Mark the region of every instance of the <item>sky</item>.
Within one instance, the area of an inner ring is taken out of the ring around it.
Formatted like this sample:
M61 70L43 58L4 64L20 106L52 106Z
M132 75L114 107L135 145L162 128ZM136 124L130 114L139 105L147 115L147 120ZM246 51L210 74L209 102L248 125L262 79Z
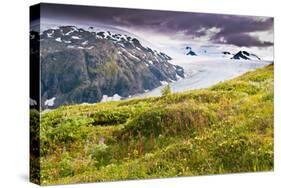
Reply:
M243 49L255 52L264 59L273 60L274 33L273 18L267 17L246 16L217 14L197 13L170 11L149 10L137 9L113 8L103 7L81 6L50 4L43 4L41 7L41 18L48 20L54 20L64 22L73 22L74 24L87 23L99 23L122 29L133 33L163 48L181 44L185 44L197 48L201 46L212 46L218 49L236 50ZM34 16L33 20L38 19Z

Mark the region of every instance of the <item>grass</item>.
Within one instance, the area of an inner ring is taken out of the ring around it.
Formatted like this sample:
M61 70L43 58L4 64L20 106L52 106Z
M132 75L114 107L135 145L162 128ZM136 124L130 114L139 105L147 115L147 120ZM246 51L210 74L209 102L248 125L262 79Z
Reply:
M166 95L166 96L101 103L93 105L82 105L62 106L53 111L41 114L40 137L40 183L44 185L86 182L95 182L131 179L156 178L244 172L269 171L274 167L273 139L273 102L274 98L273 75L274 66L270 65L245 74L232 80L222 82L210 88Z

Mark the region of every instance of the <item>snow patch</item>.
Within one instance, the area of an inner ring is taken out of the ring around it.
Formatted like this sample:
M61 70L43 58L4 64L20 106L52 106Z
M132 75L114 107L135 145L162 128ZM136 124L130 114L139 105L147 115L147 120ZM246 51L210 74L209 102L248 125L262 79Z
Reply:
M72 30L68 32L65 34L67 36L74 32L74 30Z
M46 100L44 104L47 106L54 106L54 102L56 98L57 97L52 97L54 98L48 99Z
M130 54L128 55L137 60L141 60L140 59L129 52L126 53Z
M96 38L99 39L103 39L103 37L99 35L96 35Z
M166 81L160 81L161 85L167 85L170 84Z
M148 66L153 65L153 61L150 60L145 63L147 67L150 67Z
M122 43L116 43L118 44L122 47L125 48L124 44Z
M51 33L47 33L47 37L50 38L54 37L52 35L54 34L54 30L52 30Z
M80 44L84 45L87 45L88 44L88 40L85 41Z
M61 38L60 37L58 38L54 39L58 42L62 42Z
M73 36L70 38L78 40L78 39L82 39L81 38L77 36Z
M111 97L107 95L103 95L103 96L100 102L116 101L119 101L121 98L121 96L117 94L115 94Z

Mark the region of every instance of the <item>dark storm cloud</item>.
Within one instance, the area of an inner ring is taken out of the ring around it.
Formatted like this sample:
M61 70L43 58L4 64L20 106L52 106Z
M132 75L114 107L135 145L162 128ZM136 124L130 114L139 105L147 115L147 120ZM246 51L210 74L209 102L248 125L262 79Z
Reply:
M189 13L185 12L165 11L159 11L135 9L113 8L82 6L61 5L51 4L43 4L41 11L42 17L51 18L53 19L72 20L76 22L83 21L93 21L111 25L144 30L148 29L157 32L170 35L176 34L177 32L181 32L190 37L201 37L208 34L208 29L215 27L220 30L212 36L211 41L215 43L225 43L240 46L245 46L249 47L253 46L262 47L274 45L270 42L260 41L259 39L249 35L250 32L265 31L269 31L273 29L273 18L257 19L261 17L224 15L216 14ZM219 40L223 37L224 40Z

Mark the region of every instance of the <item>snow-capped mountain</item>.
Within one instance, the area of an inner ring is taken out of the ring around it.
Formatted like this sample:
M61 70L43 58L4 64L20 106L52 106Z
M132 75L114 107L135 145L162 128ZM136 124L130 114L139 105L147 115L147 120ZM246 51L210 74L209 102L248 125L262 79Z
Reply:
M186 48L186 55L194 56L198 56L197 55L193 50L192 52L192 48L188 46Z
M238 60L262 60L256 54L248 52L249 51L244 50L240 50L236 53L233 53L229 51L221 51L221 49L217 49L216 47L210 46L197 46L195 49L189 46L187 46L185 47L185 51L184 53L189 56L198 56L199 58L201 57L218 58L222 58Z
M239 59L248 60L261 60L258 56L252 53L250 53L246 51L239 51L239 52L235 54L232 58L232 59L241 60Z
M39 39L40 43L41 75L41 81L42 85L41 90L43 106L44 109L44 101L55 98L54 104L51 106L56 107L62 104L92 103L101 101L105 96L116 96L125 97L150 90L162 85L162 83L176 81L180 78L184 78L184 71L182 67L170 63L171 57L160 51L145 46L135 37L126 34L108 30L102 31L97 31L93 26L86 29L73 26L58 26L39 32L31 32L31 41Z

